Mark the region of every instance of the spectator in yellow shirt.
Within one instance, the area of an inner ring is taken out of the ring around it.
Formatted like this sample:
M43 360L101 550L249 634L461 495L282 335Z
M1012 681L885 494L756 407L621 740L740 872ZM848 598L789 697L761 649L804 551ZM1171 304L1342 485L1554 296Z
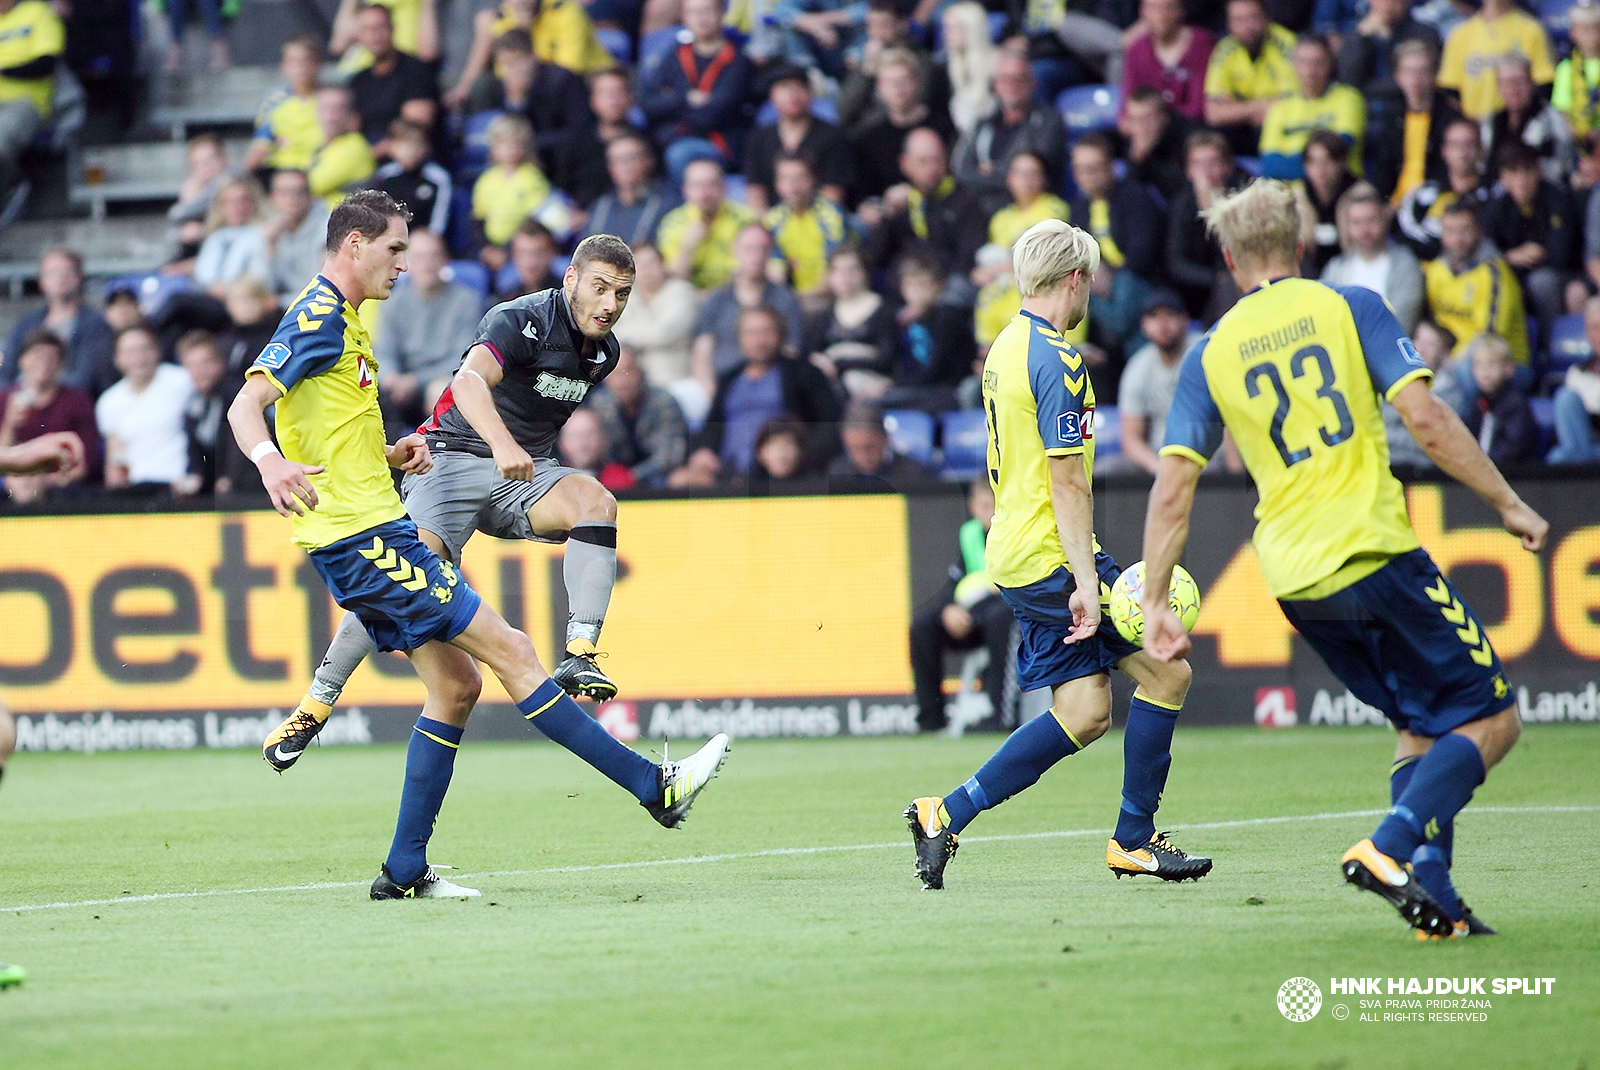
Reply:
M317 82L323 57L322 47L317 38L308 34L289 37L281 47L280 70L286 83L269 93L258 110L254 136L245 156L244 167L252 171L262 168L303 170L309 167L314 156L326 139L317 117Z
M358 40L357 18L360 11L368 6L380 6L389 10L393 32L393 48L430 64L439 58L439 30L436 0L341 0L335 18L328 50L340 59L339 68L342 73L352 74L369 66L373 61L373 53Z
M1496 83L1496 64L1507 55L1520 54L1528 59L1533 79L1538 85L1549 85L1554 74L1548 42L1543 26L1535 19L1517 8L1512 0L1483 0L1482 9L1451 32L1445 44L1438 81L1439 87L1459 93L1461 111L1469 118L1482 120L1504 107Z
M795 291L803 296L823 293L826 287L829 261L835 249L852 236L849 218L839 206L819 195L813 158L806 152L785 150L778 155L775 165L775 188L780 202L764 214L762 221L772 235L779 257L777 262Z
M44 0L0 0L0 194L11 190L21 180L16 160L51 112L54 74L65 45L65 30L60 18Z
M1227 7L1228 34L1212 52L1206 71L1204 116L1206 124L1226 132L1235 155L1251 155L1256 151L1266 114L1274 102L1293 93L1298 88L1291 60L1295 45L1294 35L1283 27L1270 22L1263 0L1229 0Z
M726 201L723 171L719 162L707 159L694 160L686 167L682 190L685 203L663 217L657 232L657 245L672 276L689 279L700 291L715 289L726 283L734 268L733 244L740 230L746 225L757 221L755 213L745 206Z
M1068 206L1060 197L1047 191L1050 181L1044 162L1031 152L1020 152L1013 157L1007 170L1006 185L1013 198L1012 204L1000 209L991 217L988 233L988 242L1009 249L1024 232L1036 223L1049 218L1069 220Z
M597 40L593 25L579 0L505 0L499 7L480 11L474 18L474 36L467 59L454 87L445 95L444 102L450 109L459 109L466 103L475 80L490 66L493 42L505 32L522 29L530 34L535 55L539 60L563 67L577 74L587 74L616 67L616 61Z
M1581 141L1590 132L1600 128L1600 3L1595 0L1583 0L1567 11L1573 52L1555 68L1551 104L1564 115L1575 137Z
M1473 338L1487 331L1505 338L1526 379L1530 358L1522 291L1509 265L1485 239L1480 208L1471 200L1456 200L1443 209L1441 223L1441 256L1424 265L1424 280L1429 316L1458 339L1455 355L1460 356Z
M1293 65L1299 87L1295 93L1274 103L1266 114L1261 134L1259 154L1263 176L1290 181L1304 178L1300 159L1313 130L1326 129L1342 137L1350 147L1349 168L1356 177L1362 173L1362 141L1366 123L1365 102L1358 90L1346 85L1332 83L1335 58L1326 40L1314 34L1301 38L1293 51Z
M536 216L551 198L552 188L547 178L533 161L534 139L531 124L521 115L502 114L491 123L487 132L491 165L474 184L472 195L472 213L475 235L481 243L480 258L491 270L499 271L506 259L505 246L525 220Z
M350 189L369 178L376 169L376 160L370 145L360 132L360 123L350 90L342 85L319 89L317 96L317 119L327 139L314 155L307 172L312 195L323 198L330 210L339 203Z

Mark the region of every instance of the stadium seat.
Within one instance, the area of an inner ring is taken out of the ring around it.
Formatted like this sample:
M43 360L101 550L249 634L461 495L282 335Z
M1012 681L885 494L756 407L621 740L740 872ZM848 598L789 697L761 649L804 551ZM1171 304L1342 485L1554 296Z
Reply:
M975 478L985 468L987 449L987 432L985 415L981 409L964 409L942 414L939 420L943 455L943 464L939 474L942 480L965 481Z
M1577 0L1539 0L1537 7L1537 16L1549 34L1559 42L1568 39L1570 26L1569 16L1570 10L1575 4Z
M499 110L485 110L466 117L463 125L461 150L457 158L455 173L457 178L470 174L474 177L488 166L489 152L487 133L490 123L502 114Z
M1092 131L1115 128L1120 105L1120 88L1113 85L1085 85L1072 87L1062 91L1056 98L1056 107L1064 122L1069 141Z
M653 31L640 39L638 47L638 66L637 75L642 76L646 73L646 68L652 66L674 50L680 42L679 34L685 32L682 26L674 26Z
M919 410L887 410L883 417L884 426L894 450L930 467L933 463L935 423L931 416Z
M1000 42L1004 35L1010 19L1005 12L989 12L988 19L991 40L995 43Z
M493 282L493 292L498 293L507 292L518 286L518 277L515 263L508 258L506 262L495 276Z
M482 298L487 299L490 291L490 275L486 266L475 260L456 260L451 262L441 274L446 281L453 282L472 289Z
M627 32L616 28L599 27L595 29L596 40L621 64L626 66L632 63L632 42Z
M451 252L457 256L462 256L475 252L472 215L472 192L470 184L457 184L452 189L450 213L446 237Z
M724 176L725 195L726 199L735 203L746 204L748 183L744 175L736 173L731 173Z
M1262 172L1260 157L1236 157L1235 162L1239 169L1254 177L1260 177Z
M141 310L147 318L153 318L172 296L192 290L195 286L192 277L185 275L165 275L157 273L122 275L110 278L104 284L102 292L103 296L119 290L132 290L137 297Z
M1117 406L1098 406L1094 411L1093 430L1096 457L1109 457L1121 454L1121 435L1120 414Z
M1580 314L1558 316L1552 323L1548 344L1549 360L1546 373L1564 375L1568 367L1587 360L1593 353L1584 328L1584 317Z
M818 97L812 99L811 112L814 118L832 124L837 124L838 120L837 104L834 99ZM768 127L776 124L778 118L776 108L769 99L758 109L754 124L759 127Z
M1547 397L1534 397L1529 399L1531 411L1539 430L1538 456L1542 458L1555 443L1554 399Z

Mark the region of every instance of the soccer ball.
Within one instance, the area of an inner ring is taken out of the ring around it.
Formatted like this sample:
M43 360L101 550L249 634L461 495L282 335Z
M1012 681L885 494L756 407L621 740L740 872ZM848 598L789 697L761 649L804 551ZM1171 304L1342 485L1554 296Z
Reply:
M1110 617L1118 631L1127 641L1143 646L1144 620L1139 603L1145 578L1145 562L1140 560L1122 571L1111 590L1109 606ZM1181 620L1186 630L1193 630L1200 607L1200 593L1191 575L1181 566L1174 566L1170 587L1170 604Z

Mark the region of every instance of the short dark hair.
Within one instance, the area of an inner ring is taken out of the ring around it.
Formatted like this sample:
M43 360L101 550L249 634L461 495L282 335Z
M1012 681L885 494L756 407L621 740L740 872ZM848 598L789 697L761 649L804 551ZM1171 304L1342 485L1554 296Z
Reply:
M62 244L48 246L40 254L38 263L42 265L45 259L52 257L62 257L68 259L72 264L76 273L81 278L85 275L83 255L72 247Z
M1540 155L1536 149L1520 140L1512 140L1501 146L1496 153L1496 163L1499 171L1514 170L1522 171L1539 169L1541 161Z
M901 281L909 274L919 274L942 281L946 273L938 258L926 249L927 248L915 248L899 257L895 264L896 278Z
M1231 161L1235 159L1230 143L1222 132L1212 129L1200 129L1189 134L1186 139L1184 156L1186 161L1198 148L1214 148Z
M634 90L634 79L632 73L625 67L615 66L591 72L587 77L586 81L591 90L596 82L600 79L608 76L620 78L630 93Z
M387 231L390 219L398 217L409 224L412 214L406 206L397 202L384 190L366 189L351 194L335 207L329 217L325 248L328 253L336 252L350 233L357 232L370 241Z
M550 230L536 219L529 218L522 221L512 236L512 240L518 237L532 238L537 240L548 241L553 249L559 244Z
M392 28L394 20L393 13L389 7L383 4L368 2L359 4L356 12L358 15L370 11L374 9L381 10L390 23Z
M873 430L887 437L887 431L884 424L882 407L870 402L856 400L850 402L845 408L840 422L842 427L855 427Z
M1453 200L1442 209L1441 216L1464 216L1469 218L1481 229L1483 225L1482 211L1476 201L1468 197L1463 197Z
M1327 153L1332 161L1343 164L1348 161L1352 145L1342 136L1328 129L1318 129L1311 132L1301 155L1303 160L1312 147L1320 147Z
M274 181L281 175L293 175L297 176L309 186L309 177L306 171L296 168L278 168L273 171L271 180Z
M388 127L388 134L391 139L411 140L419 140L427 144L428 134L424 129L416 124L401 118L395 118Z
M1117 156L1116 143L1112 135L1104 131L1093 131L1082 136L1073 143L1072 149L1087 148L1098 150L1109 160L1115 160Z
M146 323L141 322L124 327L117 332L114 339L114 347L119 346L122 338L134 333L139 333L144 335L160 348L160 339L154 328Z
M1170 104L1160 90L1151 85L1137 87L1129 95L1125 103L1156 104L1162 113L1170 116L1172 109Z
M530 34L525 30L509 30L494 38L492 45L492 50L531 55L533 51Z
M616 235L606 234L595 234L583 239L574 250L571 260L571 266L579 277L589 263L597 261L631 274L636 271L633 253L625 241Z
M788 322L776 307L764 302L742 309L736 322L736 331L746 318L752 315L759 315L768 319L769 323L777 332L782 339L788 335Z
M1295 48L1308 45L1320 48L1330 60L1335 60L1334 50L1329 40L1325 35L1315 32L1307 32L1297 36Z
M1457 341L1454 333L1431 317L1425 316L1419 320L1413 331L1413 337L1418 330L1429 329L1439 334L1449 349L1453 351Z
M210 347L219 357L223 356L216 336L210 331L200 328L196 328L188 331L179 337L174 346L174 351L179 358L193 349L203 347Z
M280 54L292 47L300 47L306 49L319 59L324 55L323 42L313 34L296 34L285 39L280 49Z
M28 333L23 340L17 355L19 359L23 354L36 347L42 346L53 349L56 353L57 359L64 362L67 347L60 337L50 330L43 328L38 328Z
M776 165L784 162L804 164L813 177L817 176L818 168L816 157L810 152L804 149L785 149L780 150L774 158L774 175L776 171Z

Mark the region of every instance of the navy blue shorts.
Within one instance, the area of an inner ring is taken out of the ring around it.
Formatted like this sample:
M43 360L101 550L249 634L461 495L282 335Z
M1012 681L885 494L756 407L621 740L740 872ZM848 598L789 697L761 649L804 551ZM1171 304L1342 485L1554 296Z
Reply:
M1397 556L1372 574L1324 599L1279 602L1286 616L1342 682L1362 701L1381 710L1397 728L1434 739L1464 724L1499 713L1514 702L1500 662L1477 618L1422 548Z
M451 640L469 625L482 600L450 563L444 562L420 541L415 523L407 518L386 523L311 553L310 558L337 603L356 614L380 650L415 650L432 640Z
M1077 585L1072 574L1064 565L1044 579L1020 588L999 588L999 593L1012 610L1021 628L1018 655L1018 687L1023 691L1056 686L1078 678L1106 673L1124 658L1141 649L1123 638L1111 622L1108 610L1110 588L1122 570L1110 555L1101 550L1095 554L1102 616L1099 629L1094 637L1068 646L1061 641L1072 630L1073 619L1068 600Z

